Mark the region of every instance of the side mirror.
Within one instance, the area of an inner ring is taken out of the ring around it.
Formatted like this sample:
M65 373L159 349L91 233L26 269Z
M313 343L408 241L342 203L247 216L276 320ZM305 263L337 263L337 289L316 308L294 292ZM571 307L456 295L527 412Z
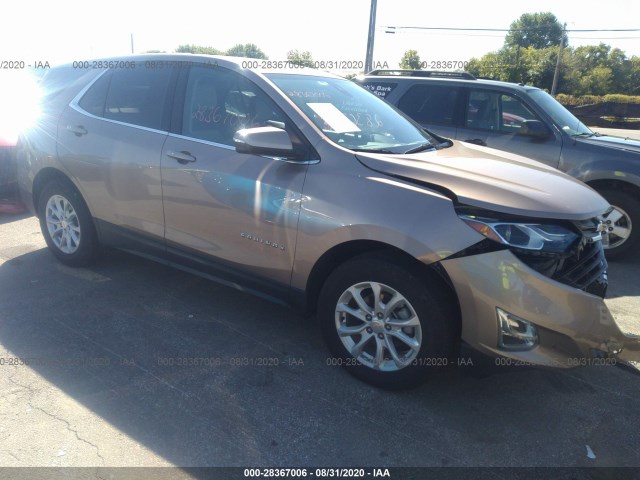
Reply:
M272 156L290 158L294 158L294 151L292 142L288 134L285 130L274 127L258 127L238 130L233 137L236 151L239 153L268 156Z
M524 120L521 124L518 134L519 135L525 136L537 139L542 139L550 137L552 133L548 127L542 122L538 120Z

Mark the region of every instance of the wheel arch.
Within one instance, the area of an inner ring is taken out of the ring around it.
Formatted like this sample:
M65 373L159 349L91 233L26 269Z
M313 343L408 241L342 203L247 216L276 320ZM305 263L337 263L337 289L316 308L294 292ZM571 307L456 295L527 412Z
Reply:
M608 189L621 190L630 194L634 196L640 200L640 186L633 183L622 180L612 179L598 179L594 180L590 180L585 183L598 192L601 189Z
M444 268L437 262L430 264L425 264L403 250L389 244L377 241L367 240L352 240L334 246L326 252L317 260L312 269L306 284L305 305L308 313L315 312L321 291L329 275L340 265L354 258L365 255L370 255L389 260L409 270L412 274L428 283L437 282L445 288L448 296L447 300L452 307L455 317L456 334L460 337L461 331L461 312L457 294L449 277Z
M33 204L37 215L39 215L38 208L41 193L44 187L51 181L58 180L71 186L84 198L77 187L67 174L56 168L52 167L45 167L38 172L34 178L33 182L32 193Z

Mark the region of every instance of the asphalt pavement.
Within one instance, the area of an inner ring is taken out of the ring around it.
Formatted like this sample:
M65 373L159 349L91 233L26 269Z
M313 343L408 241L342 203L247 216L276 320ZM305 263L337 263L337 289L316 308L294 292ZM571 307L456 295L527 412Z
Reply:
M35 217L0 216L0 466L242 466L468 466L640 466L639 401L640 375L615 366L595 366L566 370L497 366L493 360L465 349L461 356L467 364L451 375L436 378L414 391L386 392L361 383L330 363L316 324L290 310L197 277L120 252L110 251L91 269L73 269L60 265L46 249ZM640 333L640 256L632 261L611 264L608 305L621 325L630 332ZM507 472L491 478L513 478Z

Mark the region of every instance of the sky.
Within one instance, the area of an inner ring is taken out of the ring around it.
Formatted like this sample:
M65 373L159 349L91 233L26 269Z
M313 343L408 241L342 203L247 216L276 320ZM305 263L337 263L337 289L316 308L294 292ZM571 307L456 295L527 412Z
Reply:
M195 1L161 2L112 0L108 2L74 1L38 1L22 0L3 3L3 24L0 33L0 61L48 62L52 65L81 59L129 54L133 35L135 53L151 50L173 51L180 44L197 44L225 50L237 43L255 43L273 60L284 60L289 50L311 51L314 60L364 62L371 0L324 0L317 2L290 0ZM396 67L405 50L416 49L423 61L465 61L501 47L505 34L498 32L438 32L396 28L396 34L385 33L388 26L403 27L509 28L510 23L524 13L550 11L570 29L640 29L640 0L581 1L537 0L533 2L486 0L440 2L408 0L378 0L374 57L374 64ZM605 42L626 52L628 56L640 55L640 31L636 32L569 33L569 45L576 46Z

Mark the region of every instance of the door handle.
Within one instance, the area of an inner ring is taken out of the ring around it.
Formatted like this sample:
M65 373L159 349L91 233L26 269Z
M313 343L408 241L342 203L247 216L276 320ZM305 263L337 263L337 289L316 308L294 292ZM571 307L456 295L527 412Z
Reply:
M87 129L84 126L80 125L72 126L74 125L67 125L66 127L67 131L69 131L73 133L77 136L79 137L88 133Z
M476 138L477 139L469 139L463 140L464 142L469 143L470 143L482 146L487 146L486 142L484 140Z
M196 157L192 155L186 151L174 152L176 151L168 151L167 156L176 160L181 164L186 165L186 164L196 162Z

